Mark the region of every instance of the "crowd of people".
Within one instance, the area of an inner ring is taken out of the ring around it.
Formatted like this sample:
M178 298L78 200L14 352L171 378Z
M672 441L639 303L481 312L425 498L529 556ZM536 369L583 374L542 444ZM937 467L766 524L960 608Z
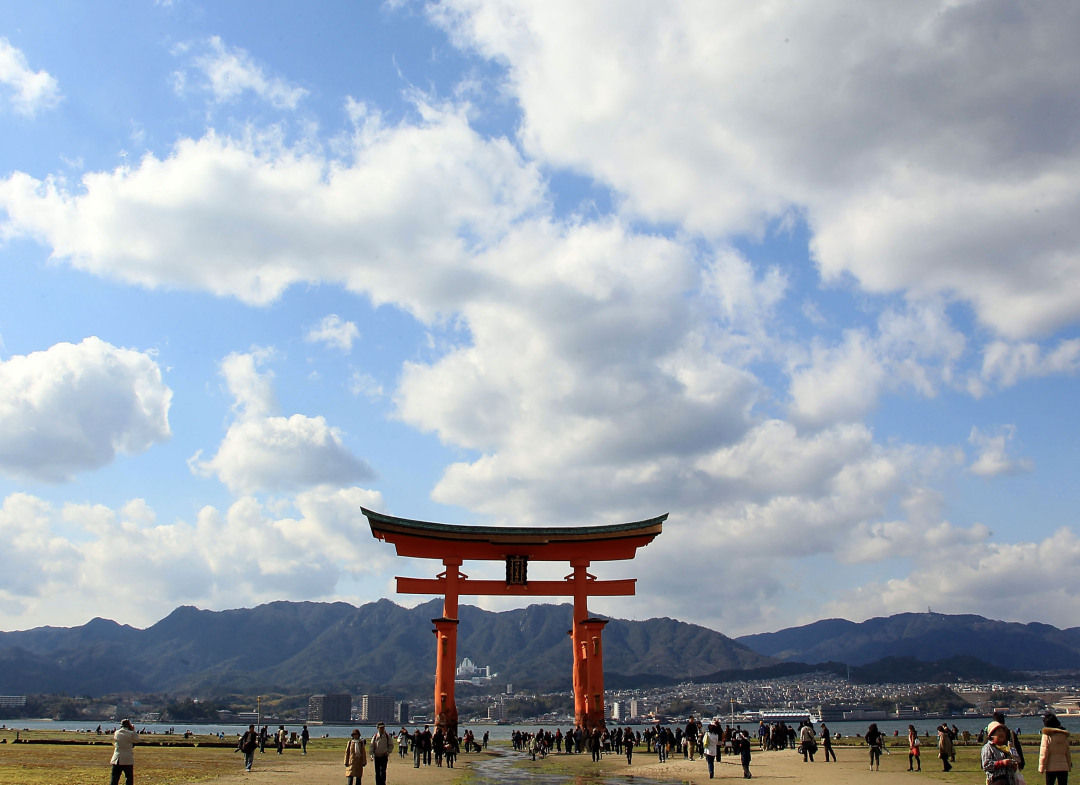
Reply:
M746 730L713 720L708 726L691 716L685 726L658 725L641 730L599 727L587 731L581 728L511 732L513 749L541 759L551 753L580 754L588 750L596 762L605 754L625 755L628 765L639 747L663 764L676 753L693 762L697 756L705 760L710 778L714 778L715 764L725 754L739 757L745 779L751 777L751 736ZM344 759L347 785L360 785L363 770L369 761L373 764L376 785L386 785L387 762L397 739L399 756L406 759L411 751L415 767L435 765L453 768L460 750L478 752L489 747L488 731L479 742L470 728L461 737L438 726L433 730L427 725L410 733L405 727L391 736L380 722L371 740L363 739L359 730L353 730L346 747ZM1018 732L1009 728L1002 713L995 713L987 728L976 737L987 785L1026 785L1022 774L1026 761ZM823 722L818 733L810 721L800 722L797 728L782 722L762 723L758 724L758 749L765 751L794 749L810 764L821 746L827 762L836 760L832 734ZM1046 712L1041 730L1038 771L1044 775L1046 785L1066 785L1072 765L1068 734L1055 714ZM280 755L290 740L299 742L304 755L310 736L306 724L300 733L289 734L283 725L272 735L267 726L257 731L253 723L239 738L236 749L243 752L245 770L252 771L255 751L272 744ZM133 782L134 748L140 737L128 719L114 732L114 751L111 761L111 785L117 785L122 775L128 785ZM946 773L952 770L958 741L970 742L970 733L944 723L937 727L937 755ZM889 753L886 738L875 723L871 723L863 739L869 748L871 770L879 770L882 753ZM913 724L907 727L908 771L921 772L922 742Z
M750 778L751 746L750 735L740 727L722 727L717 720L706 727L698 720L691 716L685 726L658 725L641 731L627 727L611 729L601 726L586 731L579 726L564 732L559 728L553 733L542 729L535 732L513 730L511 738L514 749L531 755L533 760L553 752L559 754L579 754L588 751L595 762L601 760L604 754L625 755L628 764L632 763L635 748L642 748L645 754L656 755L659 762L666 763L673 755L680 754L687 760L703 759L707 764L710 778L714 777L716 761L724 754L739 755L746 778Z

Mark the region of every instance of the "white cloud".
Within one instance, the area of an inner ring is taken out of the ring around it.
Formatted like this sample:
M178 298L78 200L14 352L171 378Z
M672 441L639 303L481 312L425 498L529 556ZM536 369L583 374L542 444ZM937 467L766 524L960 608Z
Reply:
M188 45L177 48L178 53L188 54L194 47L203 51L193 57L191 69L200 75L205 87L210 90L217 102L223 103L235 100L245 93L250 92L278 109L295 109L308 93L305 89L291 84L279 77L268 76L263 69L248 52L241 48L226 46L219 36L212 36L204 45ZM189 83L187 71L178 71L174 76L179 91L183 92Z
M59 178L38 180L18 171L0 182L0 207L7 215L0 223L0 237L31 236L52 247L52 255L88 272L146 286L198 289L256 304L270 303L291 285L308 282L338 283L371 297L375 304L396 303L427 319L456 308L465 295L488 288L488 276L473 268L472 256L498 240L511 224L542 204L543 191L538 171L522 159L506 139L484 140L469 127L464 109L420 107L421 124L386 128L374 117L351 137L347 160L332 160L310 152L286 148L271 137L228 139L209 132L202 139L183 139L163 160L147 154L136 166L84 174L79 191L70 190Z
M984 526L965 533L945 528L946 536L921 549L913 561L914 567L906 576L867 584L821 607L820 617L834 615L861 620L869 617L932 607L935 611L953 613L981 613L992 617L1026 622L1039 621L1065 627L1073 626L1080 607L1080 577L1075 569L1076 560L1080 557L1080 541L1071 529L1061 528L1043 540L1006 543L993 541ZM1009 599L1004 605L999 600L1004 597Z
M969 436L969 442L977 449L978 453L968 470L975 474L986 477L1032 471L1033 465L1029 459L1016 459L1008 456L1008 444L1015 436L1016 429L1012 424L999 427L993 436L973 426Z
M1080 339L1061 340L1052 350L1045 350L1037 344L1029 342L1013 343L1002 341L993 341L983 348L983 360L980 377L969 380L969 388L974 395L980 396L986 392L987 387L1010 387L1027 378L1048 376L1054 374L1075 374L1080 368Z
M234 411L242 418L255 418L265 416L277 407L273 387L273 371L261 368L274 357L274 351L267 347L257 347L248 352L231 353L221 362L221 371L229 391L234 397Z
M79 472L99 468L111 462L118 454L140 453L170 437L168 416L172 393L162 380L161 372L151 354L114 346L93 336L78 344L60 343L45 350L0 361L0 471L11 476L54 482L67 480Z
M879 318L875 335L862 328L846 330L839 345L828 346L815 339L807 358L795 349L790 388L792 417L801 424L815 426L836 422L855 422L873 409L882 393L910 388L924 396L933 397L943 385L954 385L954 368L964 352L965 337L951 326L940 302L922 302L908 305L902 311L886 310Z
M1080 210L1080 140L1074 132L1074 88L1079 61L1080 10L1072 4L1043 2L1019 10L999 4L917 0L882 8L841 2L747 7L743 2L704 0L649 5L613 16L607 7L568 0L455 0L428 6L459 44L507 66L507 89L522 107L521 141L538 160L591 176L615 189L626 212L716 235L761 231L767 221L803 214L812 232L812 246L823 276L832 281L851 275L868 291L940 294L972 304L980 321L1011 337L1051 331L1080 318L1080 255L1080 226L1070 218Z
M748 412L759 389L753 377L718 356L712 342L718 333L707 318L715 306L714 298L689 296L700 276L688 247L662 238L634 235L615 222L565 228L544 224L524 224L480 259L477 266L503 276L502 286L475 295L460 310L471 342L454 348L432 363L406 363L396 397L400 417L418 428L436 432L443 441L483 453L476 461L451 465L434 491L435 499L497 516L518 519L522 516L564 519L583 510L602 515L620 495L640 499L667 495L684 458L738 439L749 426Z
M210 460L202 461L197 453L189 462L192 471L207 476L215 476L235 493L276 492L290 491L322 485L343 486L375 476L367 463L352 454L344 444L342 431L328 425L324 417L296 414L286 417L272 415L273 399L270 374L259 372L259 366L271 356L265 349L250 354L238 353L229 355L222 363L222 372L235 399L237 418L230 426L216 454Z
M311 328L305 335L305 340L309 342L321 342L347 353L351 351L353 342L360 337L359 327L353 322L344 320L336 314L329 314L323 318L317 326Z
M358 371L354 371L350 378L348 388L351 394L359 396L361 395L369 399L374 400L381 398L384 394L383 386L371 375Z
M251 493L262 490L286 491L322 484L341 486L356 481L370 479L374 476L370 467L362 460L354 456L343 443L341 430L328 426L324 418L295 414L289 417L267 417L239 421L231 425L216 454L210 461L194 463L200 473L216 476L235 493Z
M343 578L362 579L388 569L391 557L372 548L370 537L358 538L356 532L364 523L359 507L382 507L381 494L358 488L316 488L299 494L274 511L249 498L238 499L227 511L205 506L192 521L159 522L148 503L137 498L115 510L101 505L69 504L59 508L27 494L11 494L0 506L0 536L7 546L0 553L0 625L7 629L27 616L49 619L51 624L79 624L109 608L109 616L137 624L154 622L182 603L222 609L279 599L326 599L336 597ZM117 590L118 580L122 586L138 586L138 591Z
M873 342L862 329L845 331L843 343L835 347L826 347L819 344L814 345L808 366L793 372L790 391L792 399L791 415L799 422L816 425L840 421L855 421L867 414L877 402L882 386L886 381L886 370Z
M21 601L40 596L59 584L63 586L78 560L77 549L66 538L53 531L51 524L51 509L46 502L24 493L16 493L5 498L0 509L0 539L5 545L0 551L0 599Z
M10 89L9 99L14 110L23 115L32 116L40 110L52 108L60 102L61 95L56 78L43 70L35 71L31 70L22 51L13 46L6 38L0 37L0 84Z

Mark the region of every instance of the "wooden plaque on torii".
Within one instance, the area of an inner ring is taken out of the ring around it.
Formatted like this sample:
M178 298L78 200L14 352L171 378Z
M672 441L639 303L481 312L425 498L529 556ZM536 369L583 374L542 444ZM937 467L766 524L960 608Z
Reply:
M398 593L444 595L442 616L434 620L436 640L435 722L457 734L458 717L454 695L459 596L466 595L539 596L573 596L573 618L571 630L573 661L572 677L575 721L583 730L605 726L602 644L602 630L607 621L590 617L587 606L588 596L634 596L636 579L598 580L586 571L592 562L633 559L638 548L648 545L661 531L668 514L642 521L612 525L573 527L507 527L450 525L398 518L361 508L376 538L394 545L398 556L441 560L446 570L432 579L396 577ZM506 568L506 581L469 579L459 568L466 560L504 561ZM536 561L567 561L573 571L562 580L528 580L528 563Z

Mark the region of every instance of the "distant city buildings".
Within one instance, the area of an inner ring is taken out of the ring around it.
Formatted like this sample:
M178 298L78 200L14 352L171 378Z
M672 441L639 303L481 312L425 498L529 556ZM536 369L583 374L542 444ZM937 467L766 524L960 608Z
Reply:
M478 666L469 658L464 657L456 670L455 680L459 682L465 682L478 685L493 679L497 674L492 672L490 665Z
M309 723L347 723L351 720L352 698L350 694L321 694L309 697L307 718Z
M0 708L21 708L26 706L26 696L0 696Z
M360 714L359 718L361 722L370 723L382 722L387 723L398 723L395 712L396 703L393 697L372 695L361 695Z
M395 702L395 724L403 725L403 726L408 724L410 720L410 704L404 701Z

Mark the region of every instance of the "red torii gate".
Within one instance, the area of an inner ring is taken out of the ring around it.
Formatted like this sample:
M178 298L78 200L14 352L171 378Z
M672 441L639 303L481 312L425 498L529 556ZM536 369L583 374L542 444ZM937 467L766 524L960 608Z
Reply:
M588 616L587 603L588 596L634 596L636 579L598 580L586 571L593 561L633 559L638 548L649 544L661 531L668 514L642 521L604 526L532 528L521 527L461 526L402 519L361 508L376 538L394 545L399 556L440 559L446 570L432 579L396 577L398 594L443 594L443 616L432 620L437 638L436 655L435 711L436 723L457 731L458 717L454 695L459 596L463 595L544 596L573 596L572 648L573 652L572 681L576 724L585 729L605 725L602 648L602 630L608 621ZM458 570L466 559L505 561L506 580L472 580ZM528 561L567 561L574 571L562 580L527 580Z

